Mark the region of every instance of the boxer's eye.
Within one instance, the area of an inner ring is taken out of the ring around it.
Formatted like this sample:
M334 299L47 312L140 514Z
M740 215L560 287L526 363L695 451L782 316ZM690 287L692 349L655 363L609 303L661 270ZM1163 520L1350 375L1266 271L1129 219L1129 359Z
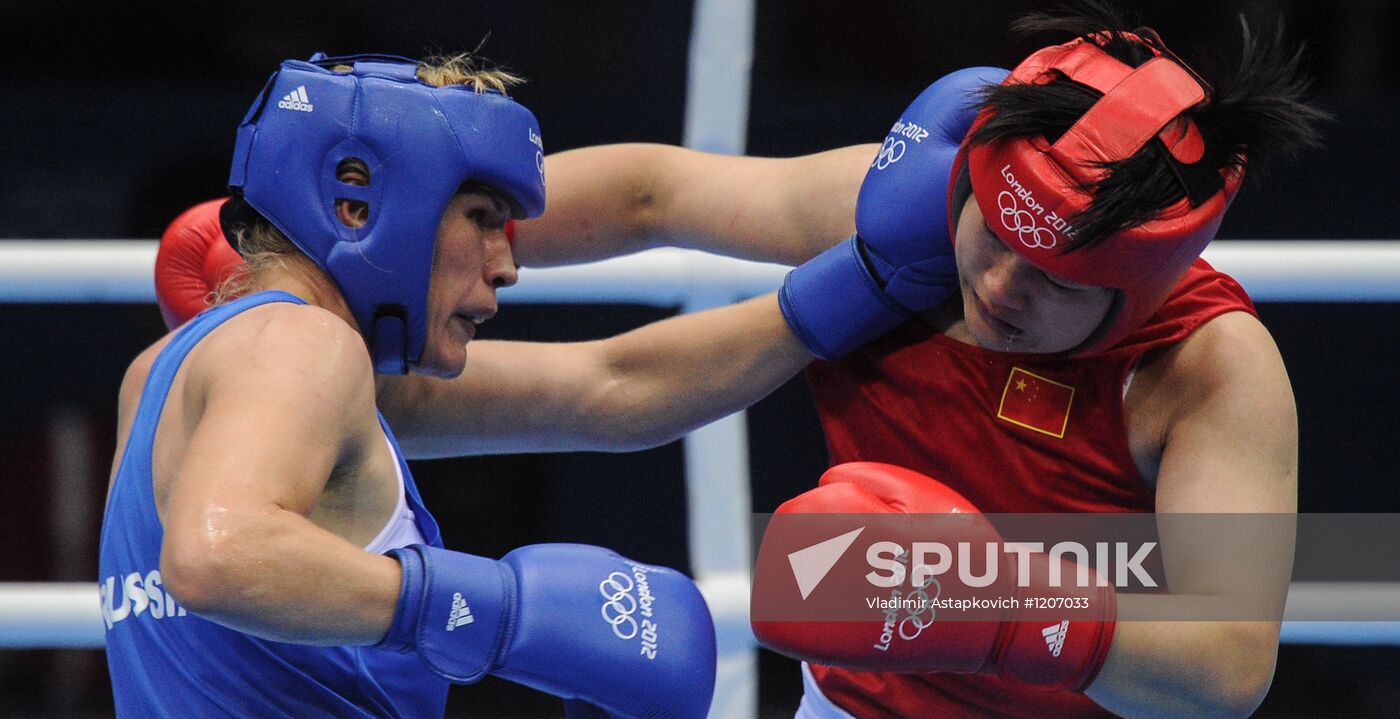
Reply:
M503 230L508 219L508 215L492 209L480 208L475 208L468 211L468 218L484 230Z
M1078 292L1090 290L1102 289L1096 286L1084 284L1060 278L1050 274L1042 272L1048 283L1061 290L1068 292Z

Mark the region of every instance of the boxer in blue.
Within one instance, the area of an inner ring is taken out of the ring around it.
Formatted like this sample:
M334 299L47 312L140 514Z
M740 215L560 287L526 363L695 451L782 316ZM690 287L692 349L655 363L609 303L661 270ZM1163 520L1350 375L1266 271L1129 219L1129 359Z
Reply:
M117 712L123 716L286 716L441 717L449 682L472 683L490 673L570 700L571 716L704 718L714 689L715 648L712 622L695 584L674 570L633 562L602 548L579 545L526 546L496 560L445 550L435 521L422 504L394 433L376 409L375 374L450 377L461 374L475 325L495 314L495 289L513 284L517 274L503 230L508 218L536 216L545 206L542 148L534 116L503 93L504 78L457 58L434 68L380 55L288 61L273 75L239 127L230 184L239 199L228 219L251 244L285 245L249 276L251 293L202 316L136 358L121 390L119 444L101 538L99 585ZM406 439L420 443L432 435L411 425Z
M444 550L435 523L419 500L404 459L509 450L622 449L661 442L757 400L813 359L772 294L727 308L667 320L602 342L567 344L493 343L480 366L463 373L476 325L496 314L496 290L517 281L507 223L540 214L544 204L542 147L532 115L489 87L503 79L460 70L440 88L421 80L445 74L394 59L369 56L284 63L240 126L230 183L235 199L197 212L221 215L216 244L187 245L196 268L242 264L218 292L234 299L196 317L137 357L122 385L120 445L103 533L100 582L114 691L121 714L264 716L306 710L337 715L439 715L448 682L472 682L489 673L568 698L579 715L597 708L614 717L703 717L713 689L715 649L709 614L688 578L592 547L544 546L516 550L500 562ZM198 276L173 279L158 261L157 282L164 309L204 305ZM862 318L843 333L851 347L883 330ZM182 287L198 287L182 306L173 295ZM185 243L168 237L161 255ZM230 263L225 234L239 246Z

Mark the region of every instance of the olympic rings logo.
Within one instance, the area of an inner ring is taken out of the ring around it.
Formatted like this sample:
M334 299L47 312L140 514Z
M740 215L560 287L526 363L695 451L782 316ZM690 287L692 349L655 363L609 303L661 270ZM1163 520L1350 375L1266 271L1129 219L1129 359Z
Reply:
M906 151L906 144L904 140L887 136L871 166L878 170L883 170L900 160Z
M621 571L614 571L598 585L600 594L606 601L601 608L602 617L611 627L615 635L620 639L627 640L637 636L639 629L633 614L638 610L638 602L631 592L635 585L631 577Z
M919 637L924 629L933 625L936 617L936 612L933 602L941 596L941 582L935 577L929 577L929 581L911 593L904 601L907 606L920 608L909 612L898 624L898 632L901 639L908 641ZM931 597L926 590L931 585L935 588ZM923 617L927 613L927 620Z
M1005 228L1018 234L1018 238L1022 244L1029 248L1051 249L1057 245L1056 233L1049 228L1038 226L1035 215L1028 211L1022 209L1015 195L1008 191L1002 191L998 196L998 205L1001 215L1001 222Z

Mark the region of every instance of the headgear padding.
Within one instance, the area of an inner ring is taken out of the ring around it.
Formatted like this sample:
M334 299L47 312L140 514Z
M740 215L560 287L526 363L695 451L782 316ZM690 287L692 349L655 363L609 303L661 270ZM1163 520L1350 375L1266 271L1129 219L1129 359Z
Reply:
M417 79L415 62L406 58L364 55L328 59L319 54L308 61L288 60L274 73L240 125L229 182L231 191L272 223L334 279L368 341L376 372L401 374L421 358L426 338L427 298L437 230L444 209L466 180L494 186L509 199L514 217L535 217L544 210L543 144L532 112L497 91L478 92L462 84L436 88ZM347 185L336 176L341 162L354 158L364 161L371 177L368 186ZM368 220L361 228L348 227L337 218L337 200L361 202L368 206ZM338 64L353 67L346 73L332 70Z
M1075 234L1074 219L1091 205L1094 196L1085 188L1106 176L1104 164L1129 159L1156 136L1180 164L1200 162L1206 148L1197 126L1181 113L1208 99L1201 81L1154 43L1143 43L1155 56L1135 69L1106 53L1098 43L1108 39L1101 35L1090 41L1083 38L1037 51L1012 71L1003 84L1046 84L1061 76L1099 91L1103 96L1053 144L1040 135L1007 139L975 146L964 140L960 161L967 163L974 195L991 231L1007 246L1045 272L1071 281L1117 290L1107 317L1092 335L1072 352L1083 355L1109 348L1150 317L1215 234L1244 173L1237 166L1219 169L1220 183L1194 205L1186 196L1145 223L1122 230L1098 243L1065 251ZM987 106L973 124L973 133L992 116L995 110ZM1122 34L1127 39L1142 42L1136 35Z

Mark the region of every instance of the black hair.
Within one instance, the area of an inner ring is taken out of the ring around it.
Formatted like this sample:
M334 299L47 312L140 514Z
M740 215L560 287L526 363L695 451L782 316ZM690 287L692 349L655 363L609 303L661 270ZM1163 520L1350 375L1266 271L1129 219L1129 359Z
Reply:
M1104 163L1105 176L1081 188L1094 195L1091 204L1072 221L1077 231L1066 251L1091 246L1120 231L1145 223L1185 197L1194 207L1215 194L1222 184L1221 168L1250 168L1251 175L1274 159L1295 157L1302 149L1321 146L1318 124L1332 116L1304 100L1311 80L1301 70L1303 46L1289 48L1284 41L1281 21L1263 35L1252 31L1242 14L1240 58L1228 66L1222 61L1201 65L1201 75L1169 51L1164 53L1204 83L1209 94L1205 101L1181 113L1195 122L1204 140L1205 153L1198 163L1184 164L1172 156L1160 139L1154 138L1130 158ZM978 146L1008 139L1040 135L1053 144L1103 96L1098 91L1060 76L1047 84L1000 85L987 88L982 99L992 115L968 140ZM1104 51L1134 68L1156 56L1145 42L1163 49L1154 31L1147 28L1131 30L1121 15L1104 0L1073 0L1054 12L1032 12L1013 22L1013 33L1024 36L1052 33L1099 38ZM970 192L962 176L958 186Z

